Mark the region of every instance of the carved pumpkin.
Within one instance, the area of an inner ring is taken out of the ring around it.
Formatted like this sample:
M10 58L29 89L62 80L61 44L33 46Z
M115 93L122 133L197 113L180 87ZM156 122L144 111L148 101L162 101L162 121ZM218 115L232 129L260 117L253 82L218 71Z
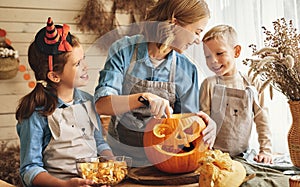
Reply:
M152 164L161 171L169 173L184 173L194 171L198 168L199 164L198 163L202 152L208 149L202 142L202 137L201 132L206 126L204 122L200 117L195 114L189 113L185 114L173 114L171 118L155 119L150 120L145 129L144 138L144 149L147 157Z

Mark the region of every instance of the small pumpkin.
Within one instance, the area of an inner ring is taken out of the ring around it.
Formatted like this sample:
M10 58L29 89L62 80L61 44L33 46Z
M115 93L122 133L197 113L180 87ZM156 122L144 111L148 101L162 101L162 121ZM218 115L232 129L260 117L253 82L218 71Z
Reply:
M205 146L202 140L201 132L206 126L205 122L200 117L195 114L191 113L187 113L183 114L173 114L171 118L155 119L150 120L145 129L144 138L143 140L145 153L149 161L157 168L161 171L169 173L185 173L194 171L198 168L199 164L198 163L201 156L201 152L207 150L207 146Z

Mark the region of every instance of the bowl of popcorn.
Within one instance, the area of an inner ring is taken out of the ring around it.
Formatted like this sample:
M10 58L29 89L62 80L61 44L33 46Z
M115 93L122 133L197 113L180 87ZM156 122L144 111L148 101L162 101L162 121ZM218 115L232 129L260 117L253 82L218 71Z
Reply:
M123 156L100 156L98 157L94 157L80 158L76 159L76 166L79 176L80 176L85 179L89 179L94 181L95 186L108 185L115 185L119 183L125 179L132 164L132 159L131 157Z

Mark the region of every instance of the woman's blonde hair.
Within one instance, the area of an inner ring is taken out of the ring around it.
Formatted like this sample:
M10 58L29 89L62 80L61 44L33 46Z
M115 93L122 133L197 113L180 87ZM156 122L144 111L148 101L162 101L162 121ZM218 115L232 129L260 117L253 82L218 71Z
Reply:
M238 43L238 37L237 33L233 27L228 25L218 25L216 26L215 26L205 33L202 39L202 40L204 43L210 40L217 39L222 39L227 43L232 46L236 46Z
M171 32L174 28L174 19L176 19L176 23L180 26L183 27L190 24L194 23L204 18L210 17L210 12L207 4L205 0L159 0L149 11L145 19L148 23L144 27L143 33L148 41L152 41L160 44L169 45L172 41L174 36L172 36Z
M203 0L159 0L152 8L148 13L146 17L147 22L148 21L164 21L171 20L175 18L180 26L185 26L189 24L194 23L198 21L203 18L208 17L210 16L210 12L207 3Z

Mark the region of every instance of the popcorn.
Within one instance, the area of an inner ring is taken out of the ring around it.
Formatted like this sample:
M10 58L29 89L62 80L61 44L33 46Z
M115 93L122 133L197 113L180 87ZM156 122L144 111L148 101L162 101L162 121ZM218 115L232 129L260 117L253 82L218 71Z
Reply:
M113 185L118 183L124 179L128 172L127 169L127 165L125 161L116 161L110 160L106 162L101 162L81 163L80 165L82 176L85 179L89 179L94 181L95 183L100 184L106 184Z

